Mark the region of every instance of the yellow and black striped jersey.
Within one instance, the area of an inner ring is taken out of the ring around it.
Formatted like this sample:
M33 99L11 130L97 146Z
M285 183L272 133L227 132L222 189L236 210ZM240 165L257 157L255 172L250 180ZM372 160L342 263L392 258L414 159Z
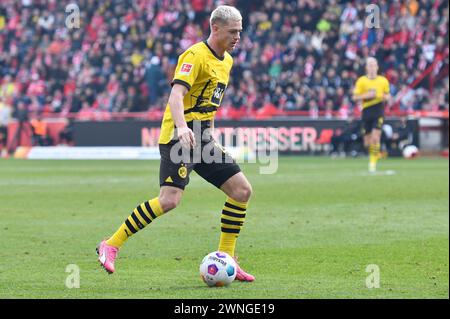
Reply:
M384 102L383 95L388 94L390 91L389 85L389 81L383 76L378 76L374 79L370 79L366 76L361 76L356 82L353 94L357 95L367 93L373 90L376 92L376 96L374 99L368 100L363 101L362 106L363 109Z
M214 119L215 114L222 100L229 81L229 76L233 63L233 59L227 51L223 57L219 57L207 43L208 42L204 41L193 45L182 54L179 58L172 84L179 84L183 85L188 89L188 93L184 96L184 115L187 123L195 120L205 121ZM159 144L167 144L172 140L175 128L170 109L170 105L167 104L162 123Z

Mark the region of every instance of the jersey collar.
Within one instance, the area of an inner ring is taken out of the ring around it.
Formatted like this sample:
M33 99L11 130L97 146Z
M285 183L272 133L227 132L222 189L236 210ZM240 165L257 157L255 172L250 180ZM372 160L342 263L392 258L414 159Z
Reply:
M214 56L221 61L223 61L225 57L225 55L221 57L208 45L207 40L204 40L203 42L209 49Z

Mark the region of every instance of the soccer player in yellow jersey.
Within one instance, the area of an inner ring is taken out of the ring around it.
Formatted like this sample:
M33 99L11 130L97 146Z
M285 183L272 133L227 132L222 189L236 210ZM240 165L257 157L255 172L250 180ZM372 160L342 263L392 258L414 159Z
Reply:
M252 191L251 185L231 156L222 149L214 140L211 134L214 124L214 117L224 95L228 82L233 60L230 54L238 43L242 29L242 16L236 8L229 6L220 6L211 13L210 23L211 33L208 39L192 46L180 55L172 84L172 89L162 122L159 144L161 157L160 170L160 195L137 206L132 213L110 238L101 242L97 248L100 262L107 272L112 273L116 270L114 264L119 249L127 239L162 215L178 206L185 188L189 182L189 176L193 169L204 179L223 191L227 197L221 213L221 229L218 250L235 257L235 247L238 236L245 220L247 207ZM253 281L255 277L245 272L238 266L236 279L242 281ZM200 159L195 156L200 154Z
M364 140L364 145L369 151L369 172L375 173L380 153L380 149L381 131L384 120L384 103L390 99L389 81L383 76L378 75L378 64L376 59L370 56L366 61L366 75L359 78L356 82L353 94L353 101L362 102L362 116Z

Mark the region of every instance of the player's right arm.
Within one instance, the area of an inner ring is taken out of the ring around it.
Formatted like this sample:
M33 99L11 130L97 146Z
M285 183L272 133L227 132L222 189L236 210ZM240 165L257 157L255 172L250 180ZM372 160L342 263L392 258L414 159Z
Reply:
M365 93L359 94L354 94L352 97L355 102L363 101L368 100L374 99L376 96L376 92L374 91L370 91Z
M184 115L184 105L183 101L184 97L188 92L188 89L184 85L178 84L174 84L169 97L169 101L170 109L175 126L177 128L178 138L182 146L186 148L191 148L195 147L195 139L193 131L188 127Z
M177 129L178 137L183 147L188 148L192 148L196 145L194 133L187 125L184 115L184 97L191 89L195 82L201 68L202 60L201 55L189 49L179 57L179 58L172 84L172 89L169 98L169 104L174 124Z
M389 103L391 103L392 97L390 93L390 86L389 82L385 77L383 80L383 100Z

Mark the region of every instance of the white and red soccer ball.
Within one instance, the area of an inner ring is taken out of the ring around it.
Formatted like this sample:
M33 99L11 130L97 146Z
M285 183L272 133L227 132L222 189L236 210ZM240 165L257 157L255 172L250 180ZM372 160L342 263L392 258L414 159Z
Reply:
M227 286L233 282L236 276L237 269L237 265L234 259L230 255L223 252L215 251L205 256L202 261L200 265L200 275L202 279L208 286L213 287L218 287Z
M416 146L412 145L407 145L403 150L403 157L407 159L413 159L419 156L419 150Z

